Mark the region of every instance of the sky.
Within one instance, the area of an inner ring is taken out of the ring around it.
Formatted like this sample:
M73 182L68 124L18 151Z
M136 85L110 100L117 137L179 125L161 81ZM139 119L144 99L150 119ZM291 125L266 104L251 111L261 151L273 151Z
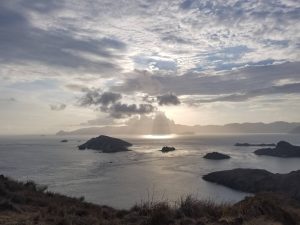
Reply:
M300 2L296 0L196 0L76 0L0 0L0 134L13 134L52 133L62 129L69 130L90 126L118 125L126 123L128 119L142 115L152 116L159 112L163 112L171 119L180 124L223 124L237 122L270 122L277 121L300 122Z

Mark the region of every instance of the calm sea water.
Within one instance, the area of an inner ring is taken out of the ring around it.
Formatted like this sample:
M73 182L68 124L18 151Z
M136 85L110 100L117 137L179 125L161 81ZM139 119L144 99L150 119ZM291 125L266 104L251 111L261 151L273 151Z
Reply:
M79 151L76 146L90 138L86 136L60 137L56 136L16 136L12 137L6 136L0 137L0 173L21 180L33 180L39 183L48 185L50 190L71 196L84 196L87 201L108 205L119 208L130 208L133 204L149 200L157 201L162 200L175 201L189 194L201 199L208 199L220 202L237 202L249 194L236 191L204 181L201 177L210 172L227 169L238 168L257 168L266 169L272 172L285 173L300 169L300 159L285 159L263 156L256 156L253 152L258 147L236 147L232 145L237 142L262 143L275 143L281 140L285 140L300 146L300 135L274 134L254 134L248 135L234 134L227 135L178 136L168 139L151 139L140 137L121 137L134 144L132 151L112 154L106 154L91 150ZM206 152L216 151L228 154L233 158L229 160L217 161L206 160L202 158ZM170 145L176 147L177 151L164 154L158 151L163 145ZM59 141L65 137L70 141L64 144Z

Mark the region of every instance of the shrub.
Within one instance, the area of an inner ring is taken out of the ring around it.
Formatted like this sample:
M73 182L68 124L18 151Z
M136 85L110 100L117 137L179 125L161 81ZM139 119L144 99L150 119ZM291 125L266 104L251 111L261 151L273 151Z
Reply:
M163 225L174 224L173 217L174 219L174 212L167 203L158 203L149 209L149 215L148 224L151 225Z
M227 207L224 205L217 205L213 202L208 200L202 200L202 201L192 198L192 196L187 196L186 198L182 198L179 204L178 212L183 214L187 217L194 218L207 217L216 218L220 218L222 215L223 210Z

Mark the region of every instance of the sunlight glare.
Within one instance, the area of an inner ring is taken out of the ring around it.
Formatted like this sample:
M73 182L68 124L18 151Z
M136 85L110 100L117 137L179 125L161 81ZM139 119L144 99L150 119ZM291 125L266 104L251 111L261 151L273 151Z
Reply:
M178 135L174 134L168 134L164 135L142 135L143 138L148 139L172 139L176 137Z

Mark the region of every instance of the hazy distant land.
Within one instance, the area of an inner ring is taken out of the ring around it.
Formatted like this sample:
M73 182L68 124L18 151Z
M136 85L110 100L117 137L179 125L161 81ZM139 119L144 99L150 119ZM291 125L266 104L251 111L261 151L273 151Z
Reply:
M225 133L299 133L300 129L300 122L294 122L292 123L288 122L280 121L269 123L257 122L259 123L232 123L224 125L195 125L193 126L177 124L172 120L168 119L164 114L159 114L154 118L145 116L141 116L139 119L137 118L132 119L123 126L113 126L91 127L83 128L71 131L61 131L57 132L57 135L83 135L106 134L114 135L119 134L145 135L150 134L192 134L196 133L200 134Z

